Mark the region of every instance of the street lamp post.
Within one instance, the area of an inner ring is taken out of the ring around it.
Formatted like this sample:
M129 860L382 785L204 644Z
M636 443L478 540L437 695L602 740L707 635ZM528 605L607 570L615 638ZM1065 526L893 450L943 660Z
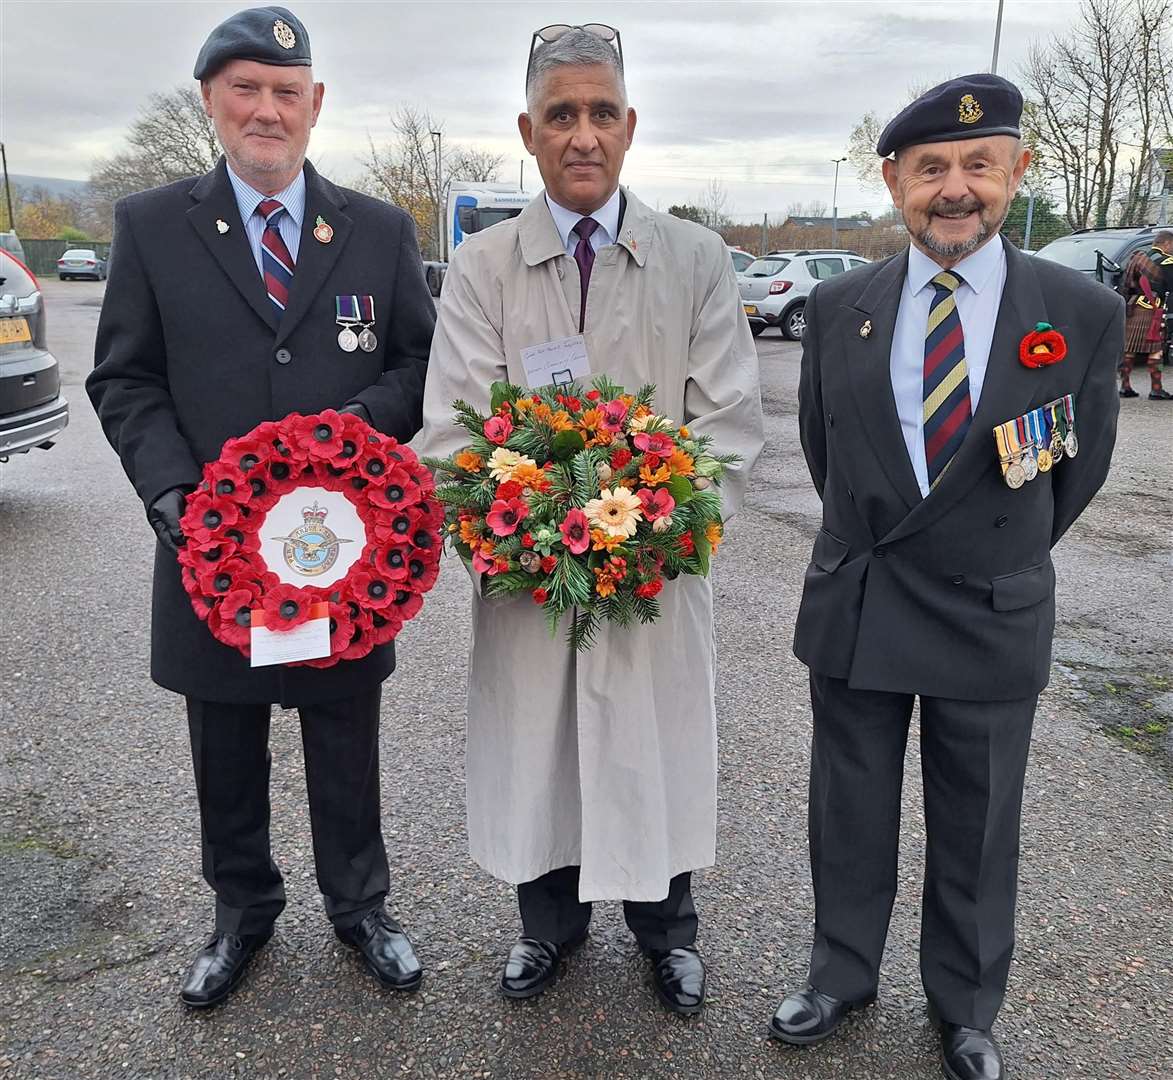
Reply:
M1000 41L1003 20L1004 0L998 0L998 5L990 73L996 75L998 66Z
M437 261L443 262L445 257L444 246L444 223L445 209L443 205L442 173L441 169L442 153L442 131L430 131L435 157L435 185L436 219L437 228L436 239Z
M835 166L833 194L831 248L837 247L837 219L838 215L837 210L837 188L839 168L840 164L848 160L846 156L831 160Z
M0 141L0 159L3 165L3 178L7 205L7 209L9 225L9 230L15 230L15 222L13 214L11 191L8 175L6 156L4 144Z

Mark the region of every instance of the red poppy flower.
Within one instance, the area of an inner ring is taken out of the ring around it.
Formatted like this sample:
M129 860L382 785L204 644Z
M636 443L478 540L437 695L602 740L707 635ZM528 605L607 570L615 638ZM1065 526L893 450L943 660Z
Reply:
M230 500L237 503L248 503L253 492L243 472L235 463L221 459L207 465L204 470L204 480L208 485L210 494L216 497Z
M373 631L373 617L371 612L361 609L358 615L352 617L352 637L349 645L337 655L340 660L352 660L359 659L368 655L374 646Z
M419 488L406 469L399 465L395 465L387 471L378 484L371 484L368 490L369 501L376 506L392 510L397 510L418 502L420 495Z
M298 586L281 583L265 592L262 603L265 619L265 628L275 631L282 631L291 629L306 622L309 616L310 603Z
M581 554L587 550L591 543L589 522L585 514L581 509L573 508L567 514L559 529L562 534L562 543L574 554Z
M610 464L613 469L618 470L627 466L631 461L633 456L630 450L626 449L618 449L613 451L610 457Z
M513 430L513 424L507 417L499 416L494 416L484 423L484 437L490 442L499 446L504 445Z
M375 573L362 569L352 569L346 579L349 596L354 598L363 608L374 610L385 608L394 601L395 587L382 573Z
M423 601L422 594L401 588L395 595L392 611L400 617L402 621L407 621L414 617L422 607Z
M339 414L333 410L326 410L318 414L299 417L291 422L290 429L290 436L294 445L305 453L310 460L332 460L342 451L341 423Z
M259 588L251 583L246 583L223 596L216 608L214 618L213 633L222 643L235 647L249 644L251 640L251 611L258 606Z
M513 535L517 530L521 522L528 516L529 508L525 501L519 498L514 498L507 500L495 499L486 518L486 522L494 534L498 536L506 536Z
M531 595L536 604L542 605L546 603L549 598L549 592L545 589L540 587L533 590Z
M374 563L374 572L390 582L399 583L405 581L410 574L409 560L412 550L409 546L390 545L378 550Z
M660 578L656 578L636 586L634 592L637 597L647 599L651 599L660 593L663 587L663 580Z
M188 498L186 510L181 520L181 527L185 536L200 542L210 540L218 530L236 525L240 518L239 506L232 501L203 491L197 491Z
M381 544L392 543L405 544L410 543L413 534L419 530L423 524L423 516L419 510L413 507L409 507L396 512L388 518L383 514L375 522L371 531L375 541Z
M616 434L623 430L623 426L628 414L628 405L619 399L608 402L602 406L604 429Z
M256 580L258 576L250 563L240 556L234 556L209 565L202 569L195 567L196 578L203 594L209 596L223 596Z
M408 559L408 582L413 590L423 592L431 589L437 579L439 572L439 566L436 560L422 557L418 552Z
M675 450L675 445L672 439L667 435L659 433L638 432L632 440L636 448L647 453L657 454L661 456L669 456Z
M1039 322L1034 330L1026 335L1020 343L1019 356L1021 363L1030 368L1039 368L1052 365L1063 360L1067 352L1066 342L1062 335L1048 323Z
M643 459L643 465L653 472L661 467L662 461L661 456L653 452L648 452Z
M372 626L371 637L374 645L380 645L387 644L395 638L402 627L404 620L399 610L393 606L372 614Z
M640 488L635 492L642 504L644 517L649 521L653 521L671 514L675 508L675 501L666 488L653 490L646 488Z

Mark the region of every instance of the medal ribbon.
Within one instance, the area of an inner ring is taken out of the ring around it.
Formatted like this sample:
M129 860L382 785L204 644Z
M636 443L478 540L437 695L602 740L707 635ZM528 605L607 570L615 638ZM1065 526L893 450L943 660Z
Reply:
M373 296L365 295L354 297L359 311L359 316L358 321L368 325L368 326L375 321L375 302Z
M360 322L359 297L354 295L336 296L336 321L340 326Z

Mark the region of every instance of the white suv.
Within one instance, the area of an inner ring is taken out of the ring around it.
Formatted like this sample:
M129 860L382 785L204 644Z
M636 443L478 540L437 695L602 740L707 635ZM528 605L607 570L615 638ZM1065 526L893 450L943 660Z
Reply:
M819 281L867 264L870 260L846 250L804 250L794 251L776 251L756 260L738 275L738 284L744 310L755 338L769 326L778 326L785 337L791 340L800 340L805 329L804 310L806 299Z

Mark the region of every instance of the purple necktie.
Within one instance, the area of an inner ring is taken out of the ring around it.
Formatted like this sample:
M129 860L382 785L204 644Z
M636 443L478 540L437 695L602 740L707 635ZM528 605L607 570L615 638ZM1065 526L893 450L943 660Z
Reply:
M575 226L573 230L580 238L574 253L574 257L580 271L581 293L580 324L580 332L584 329L586 304L589 283L595 257L595 253L590 243L590 238L600 224L592 217L583 217Z

